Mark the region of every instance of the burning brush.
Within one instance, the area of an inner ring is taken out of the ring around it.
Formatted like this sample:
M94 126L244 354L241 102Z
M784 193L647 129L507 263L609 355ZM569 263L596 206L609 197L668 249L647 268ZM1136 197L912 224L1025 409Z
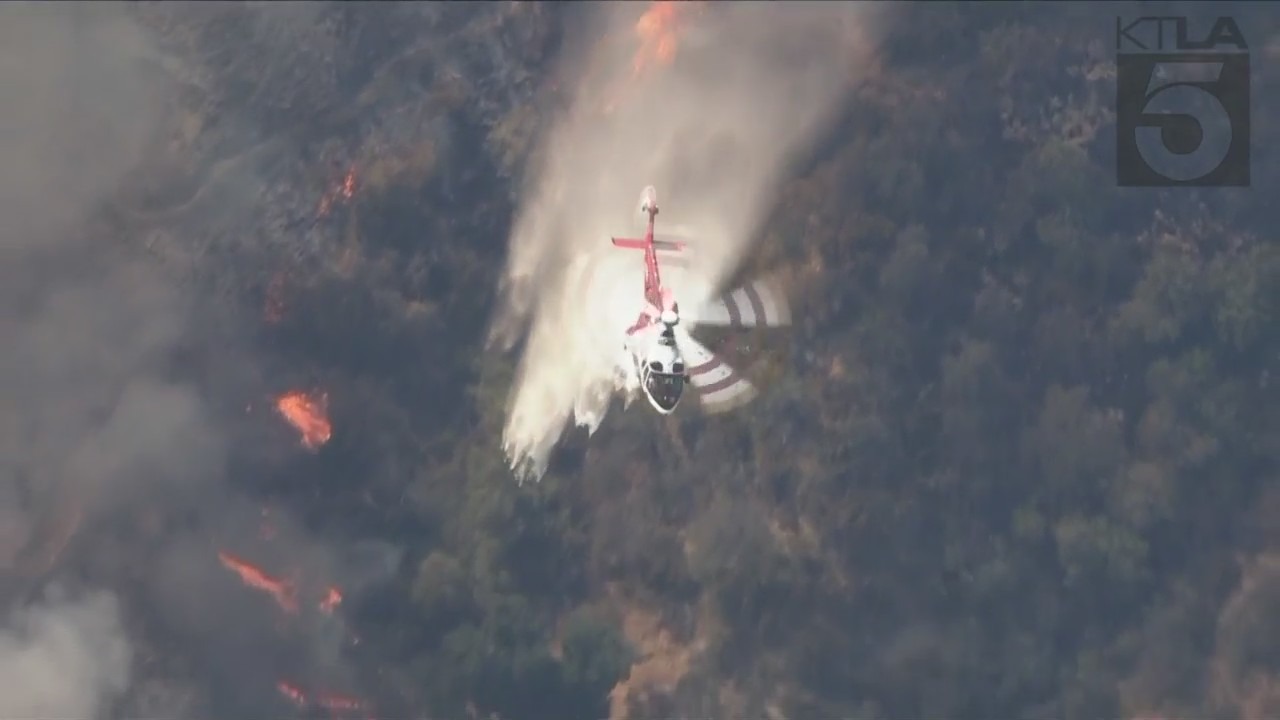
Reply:
M641 43L632 61L633 76L638 77L652 64L670 65L675 57L677 47L678 27L677 22L683 9L686 5L668 0L657 0L638 20L634 29Z
M293 581L274 577L246 561L225 552L219 552L219 560L227 569L237 574L246 587L267 593L283 611L289 614L294 614L299 610Z
M285 615L294 616L300 612L297 577L285 578L272 575L241 557L222 551L217 554L222 565L237 576L245 587L265 593ZM280 680L277 684L277 689L284 698L300 710L325 710L334 718L371 718L369 703L361 699L321 689L306 692L295 682ZM344 599L338 587L328 586L315 603L316 610L326 615L332 615Z
M655 67L669 67L675 60L683 19L692 10L699 12L703 9L699 3L670 0L655 0L631 28L638 43L631 61L631 79L635 80L647 76ZM612 114L617 108L628 85L616 85L605 100L600 111L607 115Z
M366 703L362 700L327 691L305 692L292 682L281 681L276 684L280 694L296 707L302 709L316 708L328 711L336 718L345 713L350 718L352 713L367 712L368 708ZM364 717L372 720L372 715L365 714Z
M344 204L349 202L355 197L357 177L354 164L346 172L339 183L326 192L322 197L317 208L316 217L320 219L328 216L336 204Z
M329 441L332 433L332 427L328 417L328 395L321 392L318 396L299 391L291 391L279 396L276 401L276 409L285 420L299 432L303 446L314 451Z

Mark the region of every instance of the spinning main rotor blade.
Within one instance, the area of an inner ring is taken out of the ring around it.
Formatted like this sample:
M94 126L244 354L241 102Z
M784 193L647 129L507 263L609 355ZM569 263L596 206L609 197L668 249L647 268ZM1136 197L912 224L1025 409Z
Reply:
M789 307L782 292L774 284L761 280L757 280L748 283L706 304L696 312L697 325L723 326L743 328L762 326L787 326L791 320Z
M754 386L718 356L677 326L675 334L677 343L684 357L691 383L698 392L704 409L709 413L717 413L731 410L748 402L756 396L757 392Z

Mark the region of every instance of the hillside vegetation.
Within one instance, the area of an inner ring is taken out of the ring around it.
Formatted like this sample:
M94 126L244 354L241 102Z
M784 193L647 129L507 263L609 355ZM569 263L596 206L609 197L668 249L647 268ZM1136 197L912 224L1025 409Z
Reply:
M740 276L781 269L794 302L796 326L744 338L751 351L735 361L764 390L754 404L729 416L703 417L692 403L665 420L639 406L611 413L595 437L569 436L540 484L515 484L499 442L514 358L485 352L484 341L520 172L553 101L549 66L570 13L553 5L324 9L331 47L291 36L326 71L292 76L265 49L218 64L213 30L152 17L157 33L208 53L201 98L252 98L245 115L284 145L257 161L269 177L294 177L270 215L255 219L259 241L225 230L221 246L241 259L234 273L205 264L196 284L255 314L273 271L288 274L288 313L254 337L277 376L324 386L332 399L333 442L286 468L267 494L290 498L312 529L339 536L379 533L406 548L404 572L345 607L363 640L356 656L370 694L388 707L437 717L564 718L927 718L1274 717L1280 713L1280 651L1274 609L1280 598L1280 271L1276 51L1280 13L1264 5L1232 6L1254 58L1252 189L1117 189L1114 170L1114 16L1128 5L905 4L885 30L877 69L849 100L838 122L794 168ZM328 174L350 162L361 174L355 199L316 226L297 226ZM219 114L204 108L190 151L221 157Z

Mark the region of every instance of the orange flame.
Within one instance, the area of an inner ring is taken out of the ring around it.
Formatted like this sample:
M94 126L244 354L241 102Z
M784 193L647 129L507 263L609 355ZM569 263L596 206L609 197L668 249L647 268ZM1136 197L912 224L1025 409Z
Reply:
M632 80L637 79L654 65L670 65L676 56L680 17L689 8L696 8L701 12L701 5L691 2L676 2L672 0L654 0L633 26L633 31L639 40L639 46L634 53L631 64ZM625 86L614 86L598 106L604 115L612 115L625 98L626 91Z
M291 583L273 577L245 561L224 552L219 552L219 561L228 569L238 574L243 583L247 586L268 593L283 610L288 613L295 613L298 609L293 587Z
M327 395L322 394L317 400L302 391L293 391L281 395L276 402L278 411L301 435L301 443L309 449L315 450L327 442L331 437L332 429L327 413Z
M633 75L638 76L654 61L664 65L670 64L674 59L677 48L677 19L681 6L669 0L656 0L635 24L635 31L641 42L632 62Z
M355 166L351 166L338 184L323 195L317 209L317 217L324 217L328 215L336 202L349 202L354 196L356 189L356 182L357 178Z
M313 694L308 694L292 683L282 680L277 682L277 689L286 699L297 707L304 708L312 704L331 712L360 710L366 707L366 702L360 699L325 691L319 691Z
M299 707L305 707L307 703L307 699L305 695L301 690L289 683L284 681L277 682L277 690L286 698L295 705Z

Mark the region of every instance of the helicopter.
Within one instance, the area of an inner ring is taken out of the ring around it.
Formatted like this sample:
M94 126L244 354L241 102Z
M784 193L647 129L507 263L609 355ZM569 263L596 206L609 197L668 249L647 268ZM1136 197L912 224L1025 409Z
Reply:
M658 253L682 253L688 248L688 240L655 235L655 223L659 210L655 187L649 186L642 191L640 209L647 217L647 227L643 238L610 238L614 247L644 251L644 273L643 296L636 321L624 330L624 347L639 384L651 407L661 415L669 415L680 405L686 386L693 386L705 411L715 413L738 407L756 397L757 389L734 368L690 334L689 327L700 325L746 328L760 326L782 326L790 323L790 311L783 295L775 286L760 280L749 282L700 307L683 327L680 307L672 289L663 285Z

